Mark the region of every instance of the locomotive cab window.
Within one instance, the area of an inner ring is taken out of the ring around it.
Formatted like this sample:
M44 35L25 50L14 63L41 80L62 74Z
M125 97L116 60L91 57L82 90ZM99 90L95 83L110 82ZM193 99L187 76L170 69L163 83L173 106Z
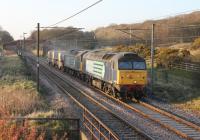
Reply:
M133 62L133 69L138 70L142 70L146 69L146 65L145 62Z
M133 66L132 67L132 62L119 62L119 67L118 65L119 69L120 70L131 70Z
M118 67L119 70L145 70L146 69L146 65L144 61L139 62L135 61L121 61L123 62L119 62Z

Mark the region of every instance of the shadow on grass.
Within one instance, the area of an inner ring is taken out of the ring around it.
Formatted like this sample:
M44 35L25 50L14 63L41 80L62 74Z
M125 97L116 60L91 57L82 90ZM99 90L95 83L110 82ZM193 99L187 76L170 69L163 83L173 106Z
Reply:
M195 100L199 100L200 103L200 73L196 73L178 70L162 70L158 71L157 69L155 76L154 95L159 98L169 102L172 103L185 103L189 101Z

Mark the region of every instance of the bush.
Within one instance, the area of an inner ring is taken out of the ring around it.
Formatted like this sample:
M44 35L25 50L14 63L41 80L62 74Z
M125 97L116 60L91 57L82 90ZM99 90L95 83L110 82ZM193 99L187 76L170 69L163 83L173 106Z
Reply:
M200 38L196 38L198 39L195 39L192 45L192 48L195 49L200 49Z
M178 63L186 61L190 61L190 52L186 50L173 49L167 48L161 48L157 50L156 58L157 66L161 67L165 67L168 68L174 63Z
M16 123L15 122L11 123L8 121L4 120L0 120L0 137L2 140L6 139L10 140L8 139L16 140L20 140L18 139L22 140L27 139L27 140L40 139L42 140L45 139L45 132L42 131L38 133L37 129L33 127L31 129L27 122L23 123L26 125L23 126Z
M137 44L134 46L129 46L121 45L113 47L111 50L115 52L125 52L123 51L128 52L133 52L141 56L142 57L146 58L150 57L150 48L146 46L143 44Z

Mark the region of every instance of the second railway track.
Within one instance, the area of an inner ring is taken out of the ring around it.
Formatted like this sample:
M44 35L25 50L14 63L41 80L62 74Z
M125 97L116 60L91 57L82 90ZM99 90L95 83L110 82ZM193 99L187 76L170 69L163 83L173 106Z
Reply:
M127 108L136 112L149 119L158 123L162 126L172 131L178 135L184 138L192 140L200 140L200 126L199 126L195 124L168 112L158 108L149 104L144 102L136 103L133 102L129 103L125 103L110 96L106 94L101 91L98 91L102 94L103 94L113 100L113 101L121 104Z
M132 104L134 103L129 104L131 109L133 109L139 113L142 114L148 118L156 122L157 122L164 127L165 127L170 130L174 132L178 135L179 135L184 138L193 140L200 140L200 127L194 124L176 116L164 111L154 107L148 104L142 102L139 104Z
M144 102L136 103L133 102L129 103L125 103L110 96L106 94L101 91L98 91L102 94L103 94L111 99L116 102L121 104L127 108L132 110L136 112L149 119L158 123L162 126L172 131L178 135L186 139L195 140L200 140L200 126L197 125L191 122L177 116L173 114L158 108L149 104Z

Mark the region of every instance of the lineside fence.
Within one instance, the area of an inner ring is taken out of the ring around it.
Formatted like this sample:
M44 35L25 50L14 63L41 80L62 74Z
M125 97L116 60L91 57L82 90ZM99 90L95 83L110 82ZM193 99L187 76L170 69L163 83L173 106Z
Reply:
M184 86L188 87L188 86L192 87L196 87L199 88L198 82L199 83L200 81L200 64L198 63L188 63L184 62L178 63L174 63L169 66L169 68L161 68L157 67L157 64L155 60L154 62L155 69L154 74L154 80L155 82L170 83L174 83L174 84L178 83ZM150 60L148 59L146 60L147 66L147 68L150 68L151 64ZM150 78L151 76L150 70L148 74L149 80L148 78L149 83L151 80ZM185 75L186 73L187 75L187 76ZM178 73L180 74L175 74ZM175 71L177 72L174 72Z
M181 85L185 87L200 88L199 86L200 78L200 73L189 73L189 74L185 71L181 69L175 69L171 68L173 69L156 69L154 72L154 79L155 83L172 84L177 85L177 84ZM182 74L177 74L175 73L180 73ZM183 74L187 74L187 76L185 75ZM150 73L149 74L150 76Z
M177 87L184 87L184 89L186 89L191 88L189 89L199 90L200 88L199 84L200 82L200 73L197 69L197 67L194 67L179 64L181 66L177 67L178 63L175 68L175 65L170 68L155 68L154 73L154 84L163 85L174 85L174 89L177 85ZM151 73L149 69L148 71L148 87L152 86L151 85L150 83L151 79Z
M172 68L174 69L178 69L192 72L200 73L200 64L190 63L185 63L181 62L183 63L176 63L172 64Z
M86 132L89 138L93 140L119 140L118 136L117 136L106 126L96 117L86 109L84 109L83 112L83 125L84 129Z
M170 68L175 69L184 70L182 71L187 71L191 72L200 73L200 63L192 63L183 62L179 63L174 63L170 65ZM150 59L148 59L146 60L147 66L148 67L152 66L151 65L151 63ZM157 67L157 64L155 60L154 62L154 66Z

